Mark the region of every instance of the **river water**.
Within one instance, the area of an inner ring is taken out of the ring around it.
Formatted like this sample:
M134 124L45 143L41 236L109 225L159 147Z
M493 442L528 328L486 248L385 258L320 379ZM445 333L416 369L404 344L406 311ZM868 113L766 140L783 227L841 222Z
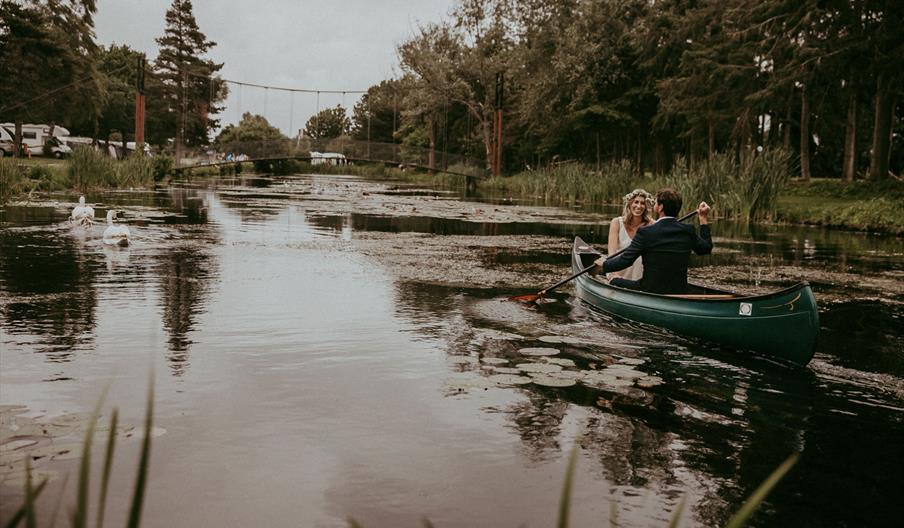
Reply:
M752 519L753 526L904 526L899 500L904 486L904 241L897 238L802 227L714 224L716 254L694 260L693 276L715 285L762 292L799 279L810 280L820 305L821 337L815 359L805 368L793 368L607 317L581 304L566 286L544 305L528 306L503 301L510 295L531 293L570 274L568 249L575 234L602 245L613 209L547 208L494 197L466 198L440 191L339 176L296 176L182 183L154 192L112 192L87 196L101 219L110 207L123 211L134 241L128 249L106 248L100 240L104 225L73 229L65 221L77 195L0 208L0 522L21 504L25 456L49 483L38 503L45 524L62 496L63 514L74 501L79 445L91 412L106 389L92 464L96 486L113 408L120 414L106 522L117 526L127 517L140 447L148 384L155 387L152 451L143 522L145 526L347 526L351 517L364 526L421 526L425 517L436 526L554 526L570 451L578 445L571 509L572 526L665 526L683 499L682 527L723 525L770 472L796 451L802 457ZM526 362L583 374L615 364L635 373L624 380L561 387L494 382L506 374L524 373Z

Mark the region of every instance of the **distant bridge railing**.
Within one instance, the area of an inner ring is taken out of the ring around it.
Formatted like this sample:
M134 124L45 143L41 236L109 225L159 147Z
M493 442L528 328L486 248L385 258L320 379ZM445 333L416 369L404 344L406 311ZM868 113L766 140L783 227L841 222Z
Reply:
M352 162L370 162L398 166L406 166L473 177L482 178L488 175L485 160L458 154L432 149L394 143L373 142L342 137L328 140L307 138L295 140L278 140L234 142L214 145L208 150L187 151L184 157L176 162L177 168L227 163L241 160L245 161L291 159L312 160L312 153L339 153Z

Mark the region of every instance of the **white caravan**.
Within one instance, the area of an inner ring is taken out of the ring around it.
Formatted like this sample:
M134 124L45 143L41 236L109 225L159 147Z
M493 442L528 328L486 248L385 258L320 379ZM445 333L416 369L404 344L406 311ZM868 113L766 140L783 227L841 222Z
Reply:
M65 157L71 154L71 148L60 141L60 137L69 136L69 130L61 126L55 126L51 136L51 126L42 124L22 124L22 143L25 144L33 155L43 155L44 143L51 142L51 151L53 156L59 158ZM4 128L12 138L15 134L15 123L1 123L0 127Z

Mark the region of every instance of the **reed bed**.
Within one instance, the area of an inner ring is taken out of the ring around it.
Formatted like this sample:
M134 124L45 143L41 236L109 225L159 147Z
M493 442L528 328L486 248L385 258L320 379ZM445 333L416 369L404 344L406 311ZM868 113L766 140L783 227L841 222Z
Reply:
M508 191L521 196L552 202L581 203L607 203L618 202L625 193L638 186L636 182L650 181L638 176L638 172L631 162L622 160L606 163L598 172L587 165L576 163L558 166L553 168L522 172L510 177L493 177L479 184L482 189Z
M577 203L588 204L611 203L620 204L624 194L635 188L644 188L653 193L662 187L673 187L683 195L686 210L704 200L714 204L718 216L747 220L770 219L774 217L779 194L789 181L792 168L790 157L784 150L769 149L738 163L732 154L716 154L690 169L684 159L679 159L667 175L655 178L643 176L634 164L625 160L606 163L599 170L577 163L557 166L553 168L522 172L510 177L495 177L480 183L481 188L507 191L520 196L540 199L552 203Z

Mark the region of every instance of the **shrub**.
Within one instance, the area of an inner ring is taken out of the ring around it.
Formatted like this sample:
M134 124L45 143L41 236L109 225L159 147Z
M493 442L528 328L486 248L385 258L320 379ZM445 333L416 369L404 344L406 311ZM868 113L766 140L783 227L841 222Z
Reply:
M91 186L116 184L117 178L117 169L115 161L91 147L79 146L73 152L68 166L69 181L81 192L87 191Z
M153 177L154 181L158 182L164 179L171 171L175 163L175 159L171 155L160 154L152 157L153 169Z
M124 160L118 163L116 174L117 174L117 186L124 187L145 186L149 186L153 184L155 180L155 162L150 158L139 152L135 152L130 155Z
M0 203L4 202L13 196L21 192L25 183L26 176L23 168L19 166L16 159L5 157L0 158Z

